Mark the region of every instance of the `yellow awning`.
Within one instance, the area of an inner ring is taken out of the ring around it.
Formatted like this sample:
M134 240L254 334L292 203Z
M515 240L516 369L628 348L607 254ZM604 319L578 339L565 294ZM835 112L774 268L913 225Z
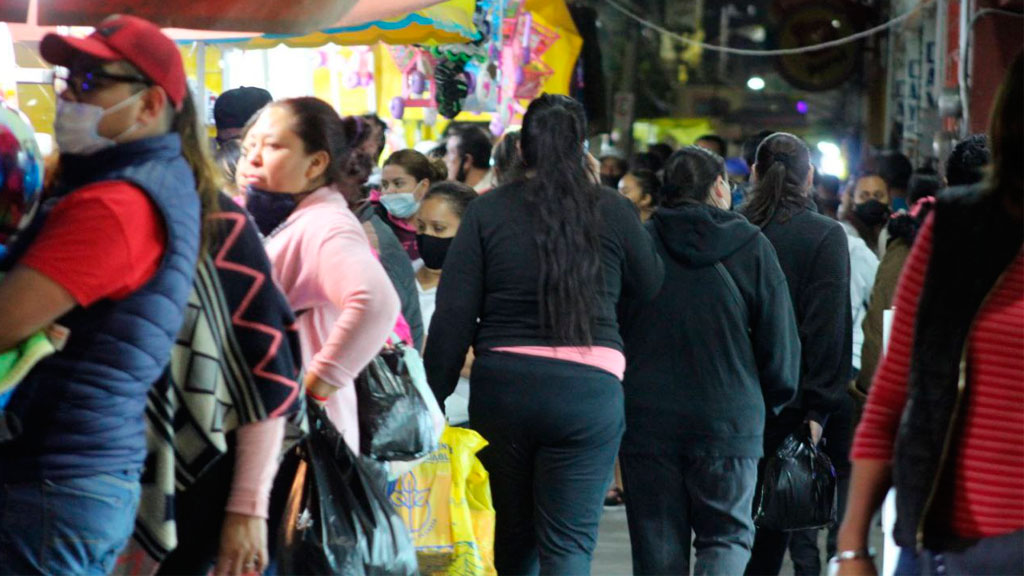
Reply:
M478 33L473 23L476 0L449 0L440 4L416 11L402 17L386 20L379 20L353 26L330 28L303 35L268 34L249 39L206 40L246 49L270 48L282 44L292 47L314 48L330 43L341 45L370 45L381 43L400 45L411 44L447 44L468 42L477 39Z

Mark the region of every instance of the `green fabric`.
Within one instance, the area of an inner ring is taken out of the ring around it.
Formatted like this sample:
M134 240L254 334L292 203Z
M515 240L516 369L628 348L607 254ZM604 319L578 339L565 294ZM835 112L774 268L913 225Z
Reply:
M29 337L16 347L0 354L0 393L6 392L21 382L24 378L39 361L55 352L55 348L44 332L40 331Z

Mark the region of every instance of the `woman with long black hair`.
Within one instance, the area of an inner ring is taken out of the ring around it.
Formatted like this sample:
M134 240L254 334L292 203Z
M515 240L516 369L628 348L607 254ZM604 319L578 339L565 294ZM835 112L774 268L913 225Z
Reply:
M470 344L477 353L471 380L470 419L490 445L479 455L489 472L497 519L495 558L499 574L589 574L605 494L624 427L622 380L625 364L615 307L622 293L649 300L659 291L664 268L628 199L599 186L587 168L583 143L587 129L581 104L567 97L544 94L530 105L524 118L521 143L526 178L495 189L469 205L447 257L425 355L428 378L441 405L455 387Z
M807 146L798 138L787 133L776 133L766 138L757 148L751 195L742 212L772 242L787 280L801 342L801 366L797 398L778 415L767 419L764 436L764 454L769 458L789 435L807 427L814 442L818 442L829 417L841 407L850 376L853 329L850 293L850 264L846 234L841 224L817 213L812 197L813 171ZM779 574L790 533L758 528L747 574Z

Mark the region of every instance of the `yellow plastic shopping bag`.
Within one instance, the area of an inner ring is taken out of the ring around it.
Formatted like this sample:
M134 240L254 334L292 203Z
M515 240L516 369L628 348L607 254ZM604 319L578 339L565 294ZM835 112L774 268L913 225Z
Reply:
M392 496L392 502L409 530L416 548L421 575L495 576L493 544L495 527L495 516L489 482L489 475L475 454L488 444L478 433L467 429L448 427L443 432L438 450L432 453L412 471L399 478Z

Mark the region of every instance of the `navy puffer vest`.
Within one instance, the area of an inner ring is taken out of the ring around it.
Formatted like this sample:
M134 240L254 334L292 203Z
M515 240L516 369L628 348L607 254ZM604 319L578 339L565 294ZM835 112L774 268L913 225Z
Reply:
M12 256L29 243L55 203L86 185L103 181L129 181L143 190L158 209L166 227L167 241L161 265L147 284L123 300L103 300L87 308L78 307L57 321L72 331L64 350L42 361L18 387L8 408L23 424L23 432L16 440L0 445L0 482L11 482L50 478L82 477L105 472L140 471L146 454L144 413L148 389L166 369L174 340L183 322L187 299L191 290L199 248L200 228L200 207L192 171L182 155L179 135L168 135L127 143L84 157L66 156L62 158L62 181L67 192L47 204Z

